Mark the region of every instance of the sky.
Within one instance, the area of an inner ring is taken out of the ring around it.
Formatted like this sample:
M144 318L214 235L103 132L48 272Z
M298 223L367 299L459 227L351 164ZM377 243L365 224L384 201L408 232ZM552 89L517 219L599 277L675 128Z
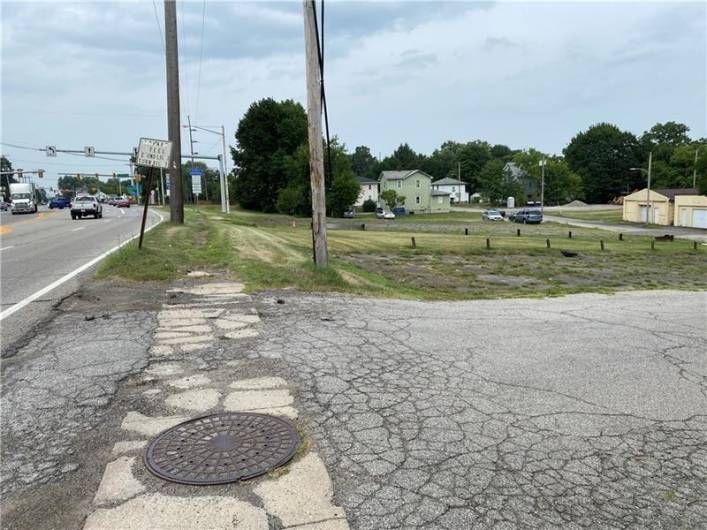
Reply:
M559 154L575 134L598 122L610 122L639 135L657 122L673 120L689 125L693 138L707 137L707 2L701 2L391 2L351 2L328 0L325 5L325 78L331 130L350 148L367 144L375 155L388 156L403 141L427 155L446 140L467 141L480 139L520 149L532 147ZM0 149L18 168L46 170L45 186L55 185L58 172L128 173L127 159L113 156L111 160L70 155L49 158L43 153L6 144L37 148L81 149L93 145L97 151L130 151L142 137L167 138L163 1L106 2L2 1ZM243 2L177 1L180 60L181 120L205 126L225 125L228 145L235 145L234 133L240 118L252 102L267 97L305 102L304 34L301 2ZM200 131L194 135L196 152L209 155L220 154L220 137ZM188 135L182 134L182 153L189 151Z

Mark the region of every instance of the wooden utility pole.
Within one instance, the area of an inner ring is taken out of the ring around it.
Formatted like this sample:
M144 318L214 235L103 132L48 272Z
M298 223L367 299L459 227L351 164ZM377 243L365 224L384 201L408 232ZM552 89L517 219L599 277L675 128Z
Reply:
M169 169L170 181L170 219L171 223L184 224L184 209L182 187L181 162L180 113L179 94L179 78L177 32L176 0L165 0L164 4L165 20L165 38L168 126L168 133L169 139L172 143L172 158Z
M307 102L310 177L312 208L312 228L314 261L317 267L326 267L328 263L327 236L326 231L326 208L322 132L322 98L321 75L318 44L313 0L303 0L305 40Z

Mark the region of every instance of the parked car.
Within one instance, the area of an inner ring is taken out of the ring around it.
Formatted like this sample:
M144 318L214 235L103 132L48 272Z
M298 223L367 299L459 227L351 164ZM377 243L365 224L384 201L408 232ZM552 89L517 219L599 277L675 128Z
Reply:
M530 224L539 224L543 222L543 217L541 211L536 209L530 209L524 208L513 214L508 218L513 222L517 223Z
M496 209L488 209L483 212L481 216L482 220L491 221L503 221L503 217L500 211Z
M377 207L375 213L377 218L380 219L395 219L395 214L392 212L384 209L380 207Z
M123 198L119 198L115 200L114 205L115 206L120 208L125 207L125 208L129 208L131 204L129 200Z
M68 207L71 207L71 200L69 197L61 196L56 196L50 200L49 204L49 208L52 209L56 208L61 209Z
M102 218L103 209L102 206L94 196L82 195L75 198L71 205L71 216L73 220L83 217L93 216L95 218Z
M348 210L343 213L343 217L346 218L354 218L355 216L355 212L352 210Z
M0 199L0 211L5 211L9 210L11 206L10 203L6 202L5 201L4 199Z

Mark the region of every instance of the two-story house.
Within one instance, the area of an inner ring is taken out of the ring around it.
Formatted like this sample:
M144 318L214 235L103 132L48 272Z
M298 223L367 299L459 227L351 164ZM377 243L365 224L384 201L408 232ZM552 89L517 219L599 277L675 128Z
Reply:
M450 194L445 191L431 189L432 177L421 170L403 170L399 171L383 171L380 176L380 193L389 190L394 190L397 194L406 197L402 205L408 213L441 213L450 211ZM387 208L390 205L381 205Z
M450 203L469 203L469 194L466 190L466 183L460 180L448 177L432 182L432 191L442 191L450 193Z
M378 182L374 180L359 176L358 179L360 187L360 192L354 206L358 207L362 206L365 201L370 199L377 203L378 203Z

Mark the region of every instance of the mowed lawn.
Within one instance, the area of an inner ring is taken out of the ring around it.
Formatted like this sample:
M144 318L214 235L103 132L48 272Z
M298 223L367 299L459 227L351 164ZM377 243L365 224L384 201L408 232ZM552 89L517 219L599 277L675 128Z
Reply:
M212 208L188 211L186 225L178 228L165 223L147 234L143 252L130 245L107 259L97 272L100 277L117 277L138 280L171 280L196 269L223 273L244 281L249 291L290 288L316 292L335 291L377 296L430 299L458 299L557 295L580 292L609 292L626 289L707 289L707 253L701 245L695 251L691 241L654 242L651 249L651 238L626 236L620 241L617 234L595 229L572 229L572 238L567 227L550 223L534 226L481 222L477 213L446 214L434 217L419 216L413 221L386 223L373 219L333 220L328 231L331 266L323 272L312 266L310 220L240 211L225 215ZM561 250L578 253L575 257L563 257Z

